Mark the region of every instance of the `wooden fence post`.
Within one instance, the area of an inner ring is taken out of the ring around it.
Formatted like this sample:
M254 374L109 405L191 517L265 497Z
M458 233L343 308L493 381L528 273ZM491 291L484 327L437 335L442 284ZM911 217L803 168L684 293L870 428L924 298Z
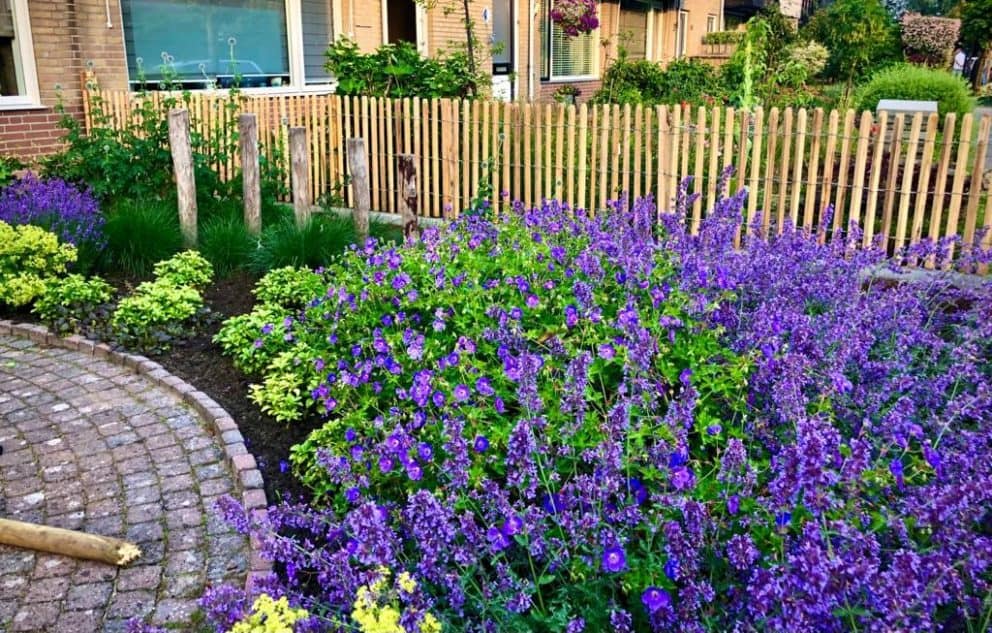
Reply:
M244 219L246 227L250 234L257 236L261 233L261 204L258 129L257 116L253 113L241 113L239 117L239 136L243 186Z
M184 109L174 109L169 112L169 138L177 189L179 219L185 248L195 248L197 241L197 210L196 187L191 148L189 112Z
M347 143L348 166L352 184L354 205L353 214L355 226L360 245L364 243L368 236L369 230L369 216L371 205L371 197L368 165L364 138L348 138Z
M416 157L411 154L400 154L398 158L399 196L399 208L405 237L419 239L419 227L417 222L416 211L418 207L417 174Z
M291 160L291 177L295 219L297 227L301 227L310 221L311 214L309 157L308 152L306 127L290 127L289 132L289 140Z

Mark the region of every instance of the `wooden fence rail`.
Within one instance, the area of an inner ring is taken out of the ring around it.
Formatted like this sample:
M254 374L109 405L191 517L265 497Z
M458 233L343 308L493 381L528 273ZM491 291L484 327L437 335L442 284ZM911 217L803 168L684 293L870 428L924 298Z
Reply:
M399 214L404 184L396 169L398 156L411 155L417 163L417 215L444 218L468 207L478 192L489 189L499 209L515 199L532 206L545 198L559 198L588 213L603 209L609 200L653 195L664 209L671 209L681 182L691 176L689 192L700 195L687 212L695 229L722 191L749 188L746 218L769 230L787 221L807 227L820 226L827 206L836 207L827 235L853 221L863 226L865 245L882 234L890 251L929 238L960 234L968 243L992 221L991 179L983 173L992 125L992 117L913 116L798 109L741 111L725 107L573 105L301 95L241 96L235 101L223 93L194 93L184 97L194 130L203 138L236 149L236 123L239 113L255 113L262 156L269 160L280 154L288 165L288 128L305 127L309 141L310 194L314 202L333 196L342 206L354 206L348 181L347 138L366 139L372 210ZM87 125L123 126L141 116L141 99L162 104L163 93L137 94L94 90L88 94ZM234 177L240 164L234 155L217 167L223 176ZM737 170L727 182L720 176L729 165Z

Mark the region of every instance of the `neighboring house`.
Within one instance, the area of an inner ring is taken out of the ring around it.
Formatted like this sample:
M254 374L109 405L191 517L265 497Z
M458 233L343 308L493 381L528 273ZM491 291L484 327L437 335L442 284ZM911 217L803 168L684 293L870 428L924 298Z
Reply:
M776 4L775 0L725 0L725 20L729 29L745 23L759 11L767 5ZM816 5L816 0L781 0L777 3L782 14L798 23L802 19L810 14Z
M248 90L279 92L328 91L332 89L323 61L328 42L341 34L354 38L365 51L389 41L405 40L415 43L422 52L430 55L465 42L460 0L433 0L427 4L406 0L0 0L0 154L34 157L55 151L61 138L56 107L60 100L68 113L81 117L84 75L91 73L104 89L155 87L165 78L191 89L232 85L236 76ZM724 0L603 0L598 5L600 28L590 35L567 39L548 18L552 0L469 0L479 40L500 45L486 64L493 74L494 93L503 98L546 101L561 84L577 85L586 99L598 88L602 74L623 47L631 57L663 62L700 53L705 32L723 29ZM170 70L163 77L163 59Z

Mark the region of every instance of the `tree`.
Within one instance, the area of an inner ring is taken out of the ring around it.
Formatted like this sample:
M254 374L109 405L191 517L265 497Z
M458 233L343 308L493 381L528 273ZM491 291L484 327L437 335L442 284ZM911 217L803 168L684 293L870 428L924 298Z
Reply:
M961 6L961 39L963 44L970 49L980 52L977 64L977 71L973 76L973 87L978 90L982 78L992 64L992 0L966 0Z
M838 0L817 11L804 28L806 38L827 44L830 50L830 56L825 73L829 77L845 80L848 92L855 80L886 64L902 59L897 24L879 0Z

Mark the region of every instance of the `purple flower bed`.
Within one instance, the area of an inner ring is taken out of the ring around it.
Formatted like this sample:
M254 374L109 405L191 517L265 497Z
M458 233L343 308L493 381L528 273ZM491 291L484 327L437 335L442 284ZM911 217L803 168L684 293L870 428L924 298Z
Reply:
M416 582L393 603L404 631L425 630L428 613L450 631L873 631L986 630L992 606L992 285L954 291L940 276L898 285L865 279L863 270L884 263L880 253L848 250L842 238L822 246L815 237L791 229L769 241L746 237L743 252L732 248L745 195L721 200L693 238L673 214L658 228L651 199L591 220L556 201L495 221L469 216L442 230L428 228L419 243L395 249L367 246L324 272L328 290L300 311L263 306L228 350L261 371L255 400L286 418L321 415L327 422L293 452L293 468L316 495L310 503L283 503L251 518L230 499L222 508L228 519L255 535L279 570L257 588L310 610L299 631L361 630L351 618L358 594L406 571ZM229 587L204 596L205 611L221 632L251 605Z
M86 244L99 248L105 241L102 230L104 222L98 203L91 193L63 180L55 178L41 180L31 173L0 191L0 221L15 225L30 224L40 226L57 234L61 240L79 246Z

